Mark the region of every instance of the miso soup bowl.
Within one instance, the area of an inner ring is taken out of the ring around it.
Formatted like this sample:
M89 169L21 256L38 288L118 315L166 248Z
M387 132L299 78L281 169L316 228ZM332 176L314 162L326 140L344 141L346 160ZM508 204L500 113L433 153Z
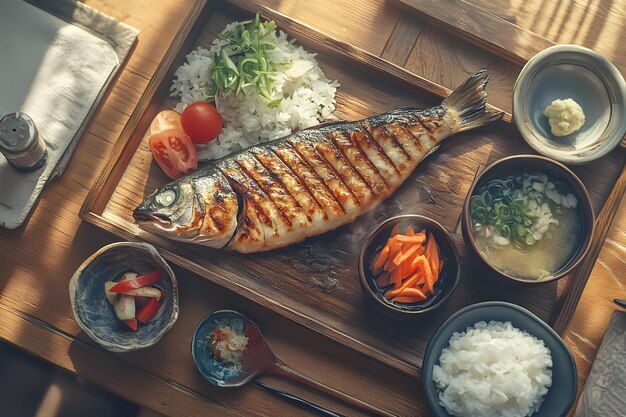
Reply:
M469 254L474 262L489 276L506 281L531 285L544 284L555 281L567 275L584 259L589 249L594 230L595 216L590 197L583 183L572 171L562 164L546 157L535 155L517 155L498 160L484 170L474 181L465 199L461 218L462 224L462 233ZM544 173L549 176L554 176L568 183L572 192L578 200L578 208L581 214L582 230L578 246L566 262L549 278L537 280L524 279L501 271L492 265L489 260L484 257L478 249L471 227L470 210L469 206L471 198L475 190L490 180L504 177L525 171L536 171Z

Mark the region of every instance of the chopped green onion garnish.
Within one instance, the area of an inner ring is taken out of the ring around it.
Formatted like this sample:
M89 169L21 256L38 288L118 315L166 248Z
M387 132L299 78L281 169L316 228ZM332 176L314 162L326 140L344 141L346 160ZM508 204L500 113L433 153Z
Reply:
M214 57L215 64L210 71L210 75L215 84L215 88L208 92L210 100L214 99L216 94L225 95L231 93L240 94L245 87L255 86L259 95L268 101L268 107L272 108L278 106L282 100L282 96L274 97L272 90L272 82L276 72L273 66L278 64L273 64L267 52L274 49L274 45L265 38L277 28L275 21L261 22L259 13L254 20L239 23L217 37L227 42Z

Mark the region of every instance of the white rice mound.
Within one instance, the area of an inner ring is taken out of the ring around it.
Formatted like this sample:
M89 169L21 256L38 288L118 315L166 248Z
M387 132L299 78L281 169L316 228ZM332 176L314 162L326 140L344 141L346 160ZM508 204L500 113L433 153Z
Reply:
M218 139L205 145L197 145L199 159L204 160L217 159L234 152L262 142L286 136L295 131L309 128L329 119L335 109L335 95L340 83L328 79L318 65L314 55L288 40L284 32L276 30L267 36L275 45L275 49L269 51L271 61L275 64L276 73L271 86L271 91L274 97L284 97L276 108L268 108L266 99L259 96L255 86L246 86L240 94L236 96L232 93L225 97L216 97L215 104L224 119L224 127ZM216 39L210 49L199 47L186 56L186 62L177 69L171 90L171 95L181 100L175 109L180 112L189 104L196 101L207 101L207 89L213 82L208 74L214 63L212 57L224 42ZM226 31L236 23L231 23L223 30Z
M439 359L439 365L435 365L433 371L433 379L439 391L439 401L450 415L468 417L523 417L531 415L538 409L552 382L552 360L550 351L541 340L512 326L511 322L481 321L461 333L455 332L452 336L448 347L444 348Z

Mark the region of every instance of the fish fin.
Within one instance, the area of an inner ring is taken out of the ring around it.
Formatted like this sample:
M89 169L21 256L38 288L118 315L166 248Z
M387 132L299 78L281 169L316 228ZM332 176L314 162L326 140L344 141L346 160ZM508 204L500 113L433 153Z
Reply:
M456 89L445 99L443 103L446 109L452 111L458 118L459 132L479 127L501 118L504 113L488 111L486 107L486 100L487 94L485 90L489 77L488 71L484 69L477 72L470 77L460 86Z

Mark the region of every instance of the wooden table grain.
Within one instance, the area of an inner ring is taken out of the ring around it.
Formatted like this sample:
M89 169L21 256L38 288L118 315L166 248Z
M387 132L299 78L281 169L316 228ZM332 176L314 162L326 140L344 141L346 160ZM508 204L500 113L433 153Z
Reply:
M279 357L299 371L400 416L429 415L417 376L401 375L381 363L372 362L363 355L336 344L233 293L176 267L180 283L181 313L177 326L156 346L145 351L114 355L96 346L75 324L69 302L67 283L73 272L87 256L116 238L81 221L77 214L88 192L103 167L114 144L180 26L195 5L195 0L88 0L84 2L141 30L138 45L109 95L89 125L64 176L47 185L31 217L24 226L14 231L0 230L0 338L98 384L134 402L170 416L294 416L304 412L254 386L231 390L214 389L197 374L188 349L195 326L207 313L220 308L238 309L257 320ZM478 67L486 67L491 71L490 102L509 110L513 84L521 67L484 51L387 2L374 0L265 0L267 6L452 89ZM555 1L475 0L473 4L554 42L576 42L602 52L626 74L626 49L620 43L620 33L624 33L626 0L590 2L575 0ZM613 309L612 298L626 298L626 204L623 200L565 338L575 355L582 389ZM291 383L268 377L265 381L347 415L357 415L356 411Z

